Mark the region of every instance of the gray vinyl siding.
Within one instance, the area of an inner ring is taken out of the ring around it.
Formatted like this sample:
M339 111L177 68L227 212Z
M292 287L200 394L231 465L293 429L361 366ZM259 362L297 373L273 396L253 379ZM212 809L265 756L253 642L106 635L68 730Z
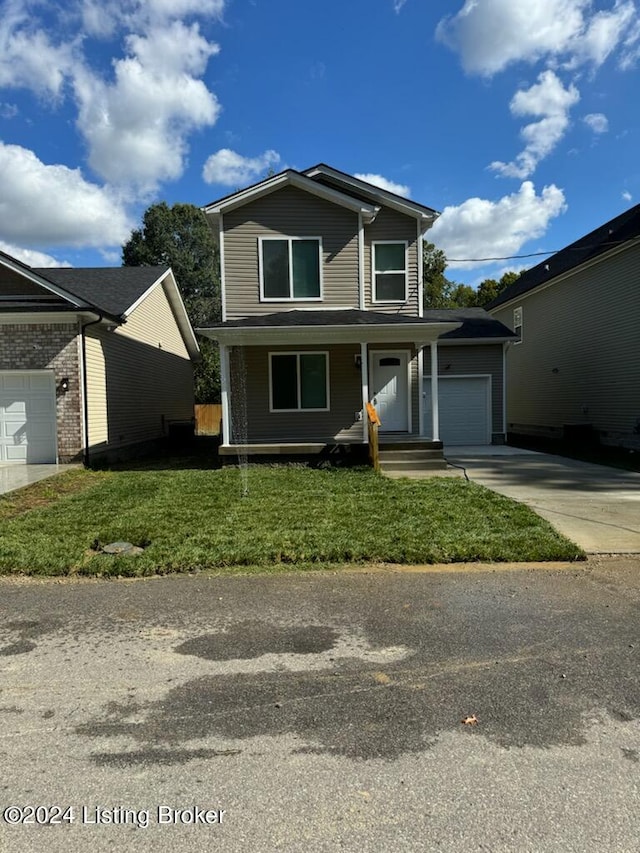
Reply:
M327 441L362 441L363 433L362 421L356 421L356 412L362 410L361 375L354 363L354 356L360 354L360 347L356 343L346 345L295 347L277 346L233 347L230 352L232 443L280 441L284 442ZM302 352L306 351L328 351L330 411L326 412L269 412L269 352Z
M356 213L293 187L286 187L224 214L223 224L226 318L230 320L258 314L268 314L296 308L358 308L358 217ZM323 301L260 301L258 254L258 238L263 236L322 237L322 259Z
M112 332L102 325L87 328L87 373L90 447L95 452L153 440L166 435L170 422L189 420L193 417L193 368L163 289L160 285L131 313L126 324Z
M448 345L438 344L438 374L442 377L461 375L491 375L492 434L503 435L503 348L502 344L490 344ZM429 348L424 349L424 376L429 378L431 370L431 356Z
M365 226L364 233L365 306L367 310L407 315L418 316L419 312L417 234L417 220L388 208L382 208L372 223ZM372 298L372 244L376 241L395 241L407 241L407 284L407 301L403 303L373 303Z
M640 246L636 245L581 269L541 290L536 290L491 314L509 326L513 320L513 307L523 308L522 342L509 347L507 354L507 430L526 434L561 435L565 424L588 423L600 432L604 442L640 442L640 290Z
M363 425L355 416L362 409L361 374L355 365L355 356L360 354L360 346L356 344L337 345L232 347L230 358L232 443L267 442L342 441L361 442L363 438ZM326 351L329 356L329 388L330 408L329 412L269 412L269 352L301 352L305 351ZM419 434L419 408L421 401L418 385L418 368L415 350L403 343L399 344L372 345L371 350L408 350L410 358L412 433Z

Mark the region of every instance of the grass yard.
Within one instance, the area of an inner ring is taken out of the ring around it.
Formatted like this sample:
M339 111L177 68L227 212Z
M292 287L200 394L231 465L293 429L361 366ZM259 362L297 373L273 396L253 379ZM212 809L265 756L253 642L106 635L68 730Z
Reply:
M583 558L582 552L529 509L479 486L459 479L389 480L366 469L324 469L248 466L246 496L239 469L206 470L194 469L99 471L74 470L0 498L0 573L110 575L131 576L204 569L221 571L268 571L361 563L433 563L437 562L570 560ZM101 554L100 545L123 540L145 548L138 556Z

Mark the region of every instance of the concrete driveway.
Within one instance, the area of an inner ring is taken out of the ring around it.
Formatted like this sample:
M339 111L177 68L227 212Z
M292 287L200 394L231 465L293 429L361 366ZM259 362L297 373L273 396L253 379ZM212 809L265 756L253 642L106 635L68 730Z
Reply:
M6 493L18 489L54 475L75 466L70 465L48 464L10 464L0 463L0 494Z
M528 505L588 553L640 553L640 474L551 455L507 447L458 447L447 449L445 454L449 462L464 467L470 480Z

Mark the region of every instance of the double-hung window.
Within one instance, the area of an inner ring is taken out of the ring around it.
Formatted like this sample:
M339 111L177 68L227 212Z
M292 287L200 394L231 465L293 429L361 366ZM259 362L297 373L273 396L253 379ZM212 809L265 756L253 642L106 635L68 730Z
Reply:
M321 300L321 238L259 238L259 255L261 299L277 301L290 300Z
M518 307L513 310L513 325L515 334L517 335L519 339L516 343L522 343L523 319L523 311L522 307Z
M404 302L407 298L407 242L397 242L385 241L383 242L374 242L372 246L373 292L373 302Z
M328 356L326 352L306 352L270 353L270 408L271 412L286 411L327 411L329 407L329 389Z

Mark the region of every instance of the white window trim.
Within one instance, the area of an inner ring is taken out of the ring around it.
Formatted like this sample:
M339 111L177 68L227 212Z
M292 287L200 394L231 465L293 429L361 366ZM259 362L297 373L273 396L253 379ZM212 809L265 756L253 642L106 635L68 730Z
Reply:
M371 248L372 304L405 304L408 300L408 241L404 240L379 240L372 241ZM383 274L404 274L405 281L404 292L404 296L400 299L386 300L378 299L377 295L376 276L377 272L375 266L375 247L378 245L404 245L405 255L404 270L385 270Z
M275 236L262 236L258 238L258 258L260 297L260 302L323 302L323 252L322 237L316 236ZM293 268L292 247L293 242L298 240L317 241L319 257L319 285L320 295L316 297L295 297L291 295L287 297L267 297L264 290L263 243L267 241L288 241L289 267L289 293L292 293L293 287L292 272Z
M301 413L326 412L330 411L330 379L329 372L330 368L329 357L329 351L311 350L299 350L295 351L290 350L286 351L274 351L268 353L269 365L269 413ZM326 376L326 394L327 406L323 408L304 408L300 406L298 408L278 409L274 408L273 403L273 394L272 361L273 356L281 356L284 355L288 356L295 355L297 358L296 362L297 378L297 391L298 401L301 402L301 388L300 355L324 355L326 368L325 372Z
M514 345L522 344L523 338L523 306L516 306L513 310L514 333L516 333L517 335L515 321L516 317L516 313L519 312L520 317L520 321L519 325L520 331L519 336L520 334L519 340L514 341Z

